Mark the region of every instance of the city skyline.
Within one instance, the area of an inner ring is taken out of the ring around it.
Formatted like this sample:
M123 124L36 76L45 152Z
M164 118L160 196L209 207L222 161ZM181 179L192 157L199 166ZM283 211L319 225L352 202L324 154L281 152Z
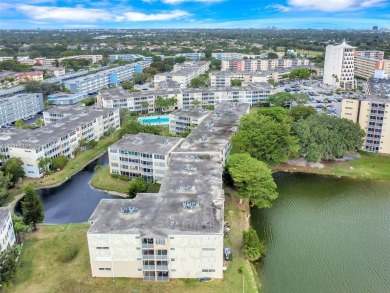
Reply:
M58 0L29 0L15 3L9 0L5 0L0 5L1 18L0 22L2 29L18 29L39 28L43 29L104 28L243 28L262 28L273 26L280 28L288 28L371 29L373 25L382 28L390 28L390 11L389 0L344 0L340 1L332 0L324 2L314 0L256 1L208 0L146 0L128 1L118 0L109 2L105 0L100 1Z

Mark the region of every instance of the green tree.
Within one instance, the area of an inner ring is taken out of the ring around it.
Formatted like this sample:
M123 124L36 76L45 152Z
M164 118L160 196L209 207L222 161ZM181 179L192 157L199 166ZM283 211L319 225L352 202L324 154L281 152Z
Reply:
M12 184L11 177L9 174L7 175L0 171L0 205L1 205L5 202L8 197L9 193L9 188Z
M179 57L175 57L174 61L176 62L174 63L183 63L188 59L184 56L177 56Z
M261 242L256 232L253 228L249 228L248 231L243 231L243 247L242 249L243 253L249 261L256 261L262 257L265 254L266 250L265 243Z
M145 101L141 103L142 109L142 111L145 111L149 106L149 102Z
M3 167L5 175L8 175L11 180L12 183L15 184L26 175L25 174L23 167L23 162L21 158L17 158L13 157L15 158L10 158L6 163L5 161L4 167Z
M195 99L191 101L191 104L195 107L193 108L197 108L201 103L199 100Z
M43 124L43 120L41 118L37 118L35 121L35 124L39 127L41 127Z
M148 187L148 183L141 177L139 177L137 178L132 180L130 183L129 191L128 192L129 198L135 198L138 192L139 193L146 192Z
M20 119L15 122L15 126L20 129L22 129L24 127L24 123L22 119Z
M131 89L132 89L134 85L133 82L129 81L123 81L122 84L122 88L124 89L128 89L126 90Z
M316 109L314 107L310 106L307 106L299 105L297 106L292 108L290 112L290 115L295 119L293 120L297 121L301 119L305 119L312 115L316 115L317 113Z
M342 157L349 152L361 148L366 133L361 129L359 124L346 119L342 119L324 114L320 115L311 115L306 119L295 122L292 128L299 138L300 150L301 148L300 154L306 157L309 162L317 162L321 160L329 160Z
M60 155L60 156L53 158L51 164L52 164L52 168L53 170L62 169L65 167L68 161L68 158L64 155Z
M231 86L233 87L237 87L235 86L240 87L242 85L242 81L238 79L235 79L231 80Z
M157 69L153 67L147 67L143 69L143 73L150 74L151 76L155 76L154 75L159 73Z
M162 112L166 112L169 107L172 107L176 105L177 103L177 98L174 97L170 98L164 98L161 96L157 96L155 102L155 106L156 108L161 110Z
M240 119L239 131L233 138L233 143L234 149L238 152L247 152L253 157L269 164L276 165L288 161L289 158L295 157L298 153L299 147L297 139L291 135L291 123L292 119L286 114L272 107L267 110L261 110L257 112L246 115Z
M268 59L278 59L279 58L278 54L273 52L269 52L267 56Z
M32 80L32 81L27 82L25 86L25 91L29 93L37 93L35 92L42 93L44 97L44 98L48 96L47 95L60 91L61 88L60 85L54 83L42 82Z
M147 74L143 73L135 73L133 79L134 84L142 84L146 81L148 77Z
M101 164L96 164L94 167L94 172L98 174L99 179L99 183L101 179L101 175L100 174L102 170L103 169Z
M295 69L291 70L290 75L289 73L289 78L295 80L293 79L299 80L308 79L310 77L311 73L311 71L309 69L305 68L297 68L299 69Z
M38 167L43 173L47 173L50 169L49 167L52 161L52 159L50 158L42 157L38 159Z
M17 272L17 266L18 268L17 259L20 253L20 247L17 245L15 245L10 248L5 250L0 253L0 282L2 286L5 285L3 286L10 284L15 276Z
M304 93L296 93L298 94L293 94L293 101L294 101L299 105L301 105L309 101L310 100L310 96Z
M239 154L231 154L227 163L227 167L230 175L241 199L247 199L254 205L260 208L268 208L272 206L271 202L277 198L278 194L276 190L276 185L273 179L271 171L266 164L252 157L246 153Z
M275 106L279 106L282 107L291 102L294 101L294 95L290 93L286 92L280 92L273 94L269 95L268 99L269 103Z
M22 203L23 220L26 225L30 225L35 229L37 224L42 222L44 218L43 204L40 198L33 188L33 187L29 185L24 188L24 190L25 194Z
M23 218L19 217L15 215L12 215L12 218L14 230L16 235L16 239L18 244L22 244L24 241L26 234L30 233L31 231L31 226L27 225L23 222Z
M119 132L121 137L126 134L151 133L157 135L161 133L160 127L152 125L145 125L141 124L138 120L133 118L129 118L123 123L121 128Z

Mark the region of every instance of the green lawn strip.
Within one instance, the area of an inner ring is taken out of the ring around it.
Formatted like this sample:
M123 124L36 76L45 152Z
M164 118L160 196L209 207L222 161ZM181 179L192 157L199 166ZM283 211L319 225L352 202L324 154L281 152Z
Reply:
M91 161L98 157L106 151L107 151L108 147L119 139L119 132L117 132L111 137L106 137L98 141L98 143L96 147L82 152L76 157L70 160L67 164L64 169L42 178L26 178L21 181L15 188L11 189L10 195L7 202L12 201L16 195L20 194L25 186L30 184L36 188L40 188L49 187L61 183L73 175L81 169Z

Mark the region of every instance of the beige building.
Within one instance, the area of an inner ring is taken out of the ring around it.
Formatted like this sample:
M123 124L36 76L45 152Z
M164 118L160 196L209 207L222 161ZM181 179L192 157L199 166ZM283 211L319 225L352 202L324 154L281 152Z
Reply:
M388 59L376 59L357 56L354 61L355 63L355 76L358 77L362 78L367 80L373 77L374 77L376 69L377 70L383 70L385 74L390 74L390 60Z
M168 281L173 278L198 278L202 277L223 278L224 254L224 192L222 186L222 176L223 166L231 147L230 139L236 132L239 118L249 111L249 104L222 103L184 140L180 141L176 148L170 151L164 179L158 194L138 194L135 199L102 199L89 220L91 226L87 234L92 276L97 277L118 277L141 278L146 281Z
M356 81L354 75L354 57L355 47L348 45L345 41L341 44L337 45L328 45L326 48L324 68L323 79L323 83L326 85L331 86L335 89L339 88L346 89L352 89L356 87Z
M353 121L359 123L361 127L366 133L365 141L363 146L363 150L371 152L376 152L390 154L390 99L382 99L373 97L367 100L349 99L343 99L342 104L341 118L345 118Z

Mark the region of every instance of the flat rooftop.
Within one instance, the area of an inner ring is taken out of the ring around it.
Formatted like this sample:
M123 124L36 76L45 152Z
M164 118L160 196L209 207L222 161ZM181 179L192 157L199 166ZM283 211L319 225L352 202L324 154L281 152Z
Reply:
M232 136L237 132L239 118L248 112L250 105L245 103L222 103L217 105L215 110L195 129L190 133L184 141L179 144L178 148L175 149L174 152L197 153L209 153L213 152L220 153L223 148L230 142Z
M144 153L165 155L169 153L183 138L169 137L145 133L140 133L135 135L131 134L124 135L119 141L111 145L110 148L114 148L134 151Z
M143 236L152 235L192 234L218 234L223 233L224 194L222 187L222 166L217 156L205 155L200 156L195 160L183 154L172 154L168 169L159 193L155 194L138 194L135 199L102 199L89 220L92 224L88 233L139 234ZM127 207L137 211L126 213L121 210ZM196 171L186 171L191 169Z
M203 117L209 115L211 111L206 110L202 109L191 108L189 109L185 109L177 110L170 114L178 117L185 117L198 119Z
M390 100L390 78L383 79L371 78L368 80L369 94L371 95L378 98Z

